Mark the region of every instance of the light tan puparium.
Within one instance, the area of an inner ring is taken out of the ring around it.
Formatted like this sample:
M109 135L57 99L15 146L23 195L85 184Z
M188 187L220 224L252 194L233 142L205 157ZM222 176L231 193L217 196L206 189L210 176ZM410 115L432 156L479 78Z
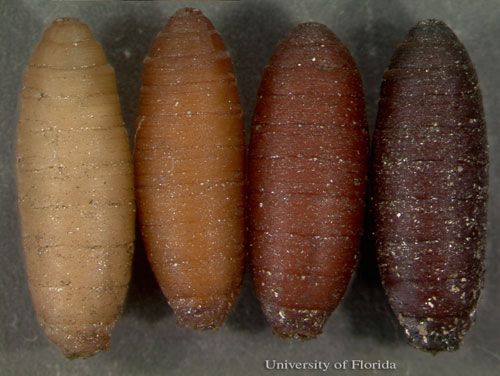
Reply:
M134 236L134 202L131 158L126 131L123 125L113 68L107 62L103 49L94 38L86 25L74 19L57 19L47 30L33 54L26 71L22 93L17 145L18 200L21 216L23 243L29 284L38 319L46 334L68 357L89 356L108 347L110 332L121 311L129 283Z

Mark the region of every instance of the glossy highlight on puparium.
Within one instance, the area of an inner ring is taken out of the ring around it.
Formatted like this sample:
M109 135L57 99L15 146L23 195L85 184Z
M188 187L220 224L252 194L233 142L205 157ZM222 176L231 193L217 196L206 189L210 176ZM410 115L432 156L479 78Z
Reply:
M383 283L391 305L411 344L416 347L431 352L457 350L473 321L481 287L483 283L488 175L488 160L486 127L477 76L466 50L450 28L440 21L426 20L417 24L395 51L389 67L384 74L375 133L373 154L375 237L379 266Z
M232 63L219 34L209 20L197 9L186 8L178 11L156 37L144 62L135 149L135 183L141 233L145 248L154 273L180 325L198 329L216 328L222 324L238 296L243 271L244 251L244 133L242 113Z
M87 357L108 348L111 331L121 311L129 284L135 231L135 211L131 156L127 134L123 124L113 68L108 64L104 51L85 24L75 19L56 19L48 28L33 53L25 71L20 101L20 113L17 134L17 172L18 196L26 270L34 307L39 321L46 335L68 358Z
M320 334L327 319L343 297L357 261L359 244L362 228L368 158L368 137L361 77L348 50L326 26L316 23L305 23L295 27L277 48L264 72L253 119L249 158L249 237L254 287L264 313L274 332L281 336L308 339Z

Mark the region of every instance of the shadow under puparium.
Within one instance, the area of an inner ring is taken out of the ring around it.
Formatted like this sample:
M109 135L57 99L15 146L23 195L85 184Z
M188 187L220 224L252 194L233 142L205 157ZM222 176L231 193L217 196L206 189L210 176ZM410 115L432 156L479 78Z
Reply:
M406 341L402 331L385 295L378 269L373 231L373 210L371 202L373 175L372 166L370 165L365 214L364 233L361 243L360 259L355 278L342 305L348 312L353 334L360 337L370 337L378 341L397 347ZM375 18L369 26L355 30L349 39L355 43L349 46L350 50L356 61L363 77L365 92L366 108L369 126L371 135L375 126L378 107L379 90L383 74L397 45L403 40L414 21L406 12L404 8L397 2L385 0L376 5L382 8L390 9L390 12L379 12L381 18Z
M111 64L115 69L118 88L125 124L132 140L135 133L135 128L139 95L141 83L141 76L143 61L149 50L152 41L161 29L166 21L159 12L152 12L149 7L144 9L148 12L147 18L139 12L132 12L126 17L120 17L109 21L100 38L109 58ZM131 315L146 321L155 322L172 313L151 269L146 256L139 230L137 230L130 286L124 309L124 316Z
M249 332L254 333L268 329L270 330L255 294L251 276L248 266L243 279L239 298L236 303L233 309L226 320L225 325L232 330Z
M229 14L216 26L223 38L226 46L232 58L238 85L245 122L246 136L246 143L249 144L251 123L261 77L267 63L277 45L294 25L279 5L271 2L260 2L252 4L243 3L233 12ZM254 292L250 269L248 244L247 240L246 249L246 271L243 281L239 300L226 321L226 325L232 329L251 332L270 330ZM262 17L266 17L266 21L262 22ZM247 25L243 29L241 25Z

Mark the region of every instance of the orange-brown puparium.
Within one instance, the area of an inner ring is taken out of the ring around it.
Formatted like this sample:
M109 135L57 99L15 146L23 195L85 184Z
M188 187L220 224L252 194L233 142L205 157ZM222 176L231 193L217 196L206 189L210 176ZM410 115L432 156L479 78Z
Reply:
M182 9L173 16L155 40L144 63L135 152L135 179L141 232L147 254L157 279L175 314L180 325L196 328L212 328L221 325L231 308L238 294L242 276L244 253L244 140L242 115L232 63L220 36L211 23L198 9Z

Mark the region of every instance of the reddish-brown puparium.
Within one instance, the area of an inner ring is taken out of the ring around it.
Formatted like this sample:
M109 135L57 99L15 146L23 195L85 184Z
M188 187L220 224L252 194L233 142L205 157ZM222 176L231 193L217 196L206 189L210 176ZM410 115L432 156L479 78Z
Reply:
M75 19L57 19L48 28L33 53L25 72L17 136L17 163L18 201L21 218L24 252L29 285L37 317L47 336L69 357L86 357L108 348L111 331L122 309L129 281L135 232L135 212L131 156L127 134L123 123L113 68L108 64L104 51L85 24Z
M395 52L383 79L377 124L374 137L374 194L375 236L380 272L391 305L411 344L419 348L432 352L457 349L473 320L483 278L484 266L488 163L486 129L477 77L467 52L452 31L442 21L426 20L416 25Z
M232 63L220 36L206 17L197 9L182 9L175 14L156 38L144 63L135 152L135 176L140 225L144 245L155 275L175 314L180 325L201 329L217 327L224 321L238 294L243 272L244 248L244 132L242 115Z
M254 115L250 151L249 194L251 260L255 289L265 315L277 334L287 337L311 338L321 333L325 322L344 294L356 263L362 226L367 168L368 140L365 116L362 83L359 73L348 50L326 26L315 23L306 23L296 27L278 47L265 70Z

